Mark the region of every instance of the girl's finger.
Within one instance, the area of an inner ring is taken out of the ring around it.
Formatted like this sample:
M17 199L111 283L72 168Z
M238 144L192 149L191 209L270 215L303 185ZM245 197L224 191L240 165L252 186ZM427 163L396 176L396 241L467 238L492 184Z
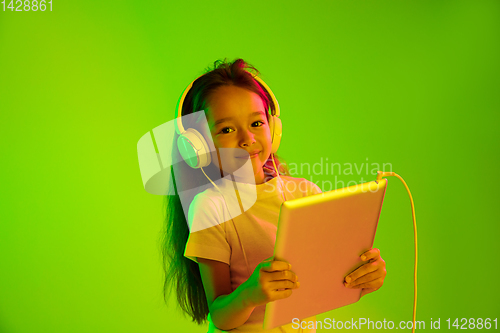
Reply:
M383 269L379 269L375 271L365 275L355 280L354 280L350 283L345 283L345 286L351 288L357 288L357 286L376 280L380 278L385 278L386 274L387 274L385 268Z
M268 272L278 271L289 270L292 266L288 263L283 261L270 261L262 263L261 270Z
M288 281L274 281L269 283L269 287L274 291L284 289L296 289L298 283L296 283L286 280Z
M368 251L367 251L360 256L363 261L367 261L371 259L374 259L380 256L380 250L377 248L373 249L372 249Z
M345 277L345 282L350 283L369 273L376 271L379 267L379 263L380 262L376 261L371 263L366 263L357 269L353 272L349 274Z
M359 289L372 288L376 289L380 288L383 284L384 278L382 277L379 278L369 282L367 282L350 288L356 289Z
M281 270L283 271L279 271L270 273L271 275L269 281L275 281L288 280L294 282L298 281L298 277L292 271L288 270Z
M284 289L286 290L278 291L274 291L274 295L275 299L283 299L291 296L292 294L292 289Z

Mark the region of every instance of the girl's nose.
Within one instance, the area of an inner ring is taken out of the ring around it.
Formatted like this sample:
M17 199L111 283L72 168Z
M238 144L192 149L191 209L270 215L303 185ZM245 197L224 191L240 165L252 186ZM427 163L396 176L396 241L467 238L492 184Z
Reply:
M250 146L256 142L255 138L253 133L249 131L245 131L247 132L243 133L243 137L242 137L240 142L240 146L245 147L246 147Z

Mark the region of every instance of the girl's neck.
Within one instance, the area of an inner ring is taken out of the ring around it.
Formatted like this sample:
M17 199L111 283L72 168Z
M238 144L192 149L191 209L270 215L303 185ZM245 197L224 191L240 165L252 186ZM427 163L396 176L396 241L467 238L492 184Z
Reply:
M243 183L255 185L260 185L264 184L268 182L276 177L276 172L272 173L268 172L264 172L264 169L260 175L253 175L254 177L251 176L247 178L235 176L233 174L229 175L228 179L238 183Z

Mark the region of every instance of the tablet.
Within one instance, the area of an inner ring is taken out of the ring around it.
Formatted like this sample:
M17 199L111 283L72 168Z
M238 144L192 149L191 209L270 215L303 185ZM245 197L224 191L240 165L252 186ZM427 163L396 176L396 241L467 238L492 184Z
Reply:
M360 258L361 254L372 248L387 184L387 179L378 182L374 181L284 202L281 207L274 253L274 260L281 260L291 263L293 272L299 277L300 288L294 289L291 297L267 303L265 312L264 329L271 329L276 327L294 322L357 302L360 298L361 289L349 289L343 285L344 277L364 263Z

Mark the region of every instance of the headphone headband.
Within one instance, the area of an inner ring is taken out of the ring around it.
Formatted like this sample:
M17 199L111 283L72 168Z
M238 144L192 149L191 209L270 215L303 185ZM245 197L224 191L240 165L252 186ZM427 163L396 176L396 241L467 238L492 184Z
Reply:
M258 76L254 76L254 80L255 79L261 84L271 97L273 103L275 107L274 113L271 113L272 116L280 117L280 110L278 102L274 94L267 84L260 78Z
M182 107L186 96L193 84L199 77L198 78L192 81L184 90L182 95L181 95L180 99L176 108L175 121L175 127L176 133L180 135L185 132L185 130L182 124L181 118L182 116Z

